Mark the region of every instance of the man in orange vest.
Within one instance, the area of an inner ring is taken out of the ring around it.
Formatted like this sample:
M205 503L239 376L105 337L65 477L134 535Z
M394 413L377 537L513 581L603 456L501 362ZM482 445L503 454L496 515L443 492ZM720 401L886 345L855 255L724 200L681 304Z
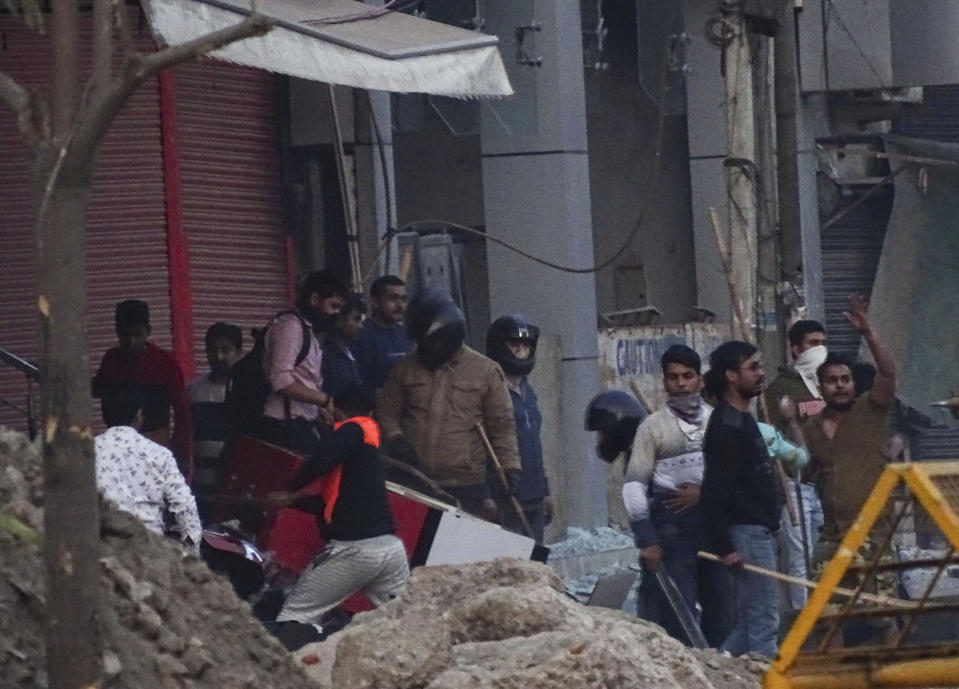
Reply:
M310 490L310 495L299 498L290 493L273 493L268 498L269 507L291 506L315 512L327 544L314 560L313 565L302 573L277 618L277 623L290 622L317 626L323 614L357 592L365 593L374 605L380 605L404 592L409 573L409 565L403 543L395 534L395 525L387 499L384 461L379 452L379 428L370 416L373 406L373 395L367 390L352 382L334 399L336 424L334 432L325 436L312 456L308 458L290 487L296 491L320 480L319 490ZM317 492L322 499L320 505L316 499Z

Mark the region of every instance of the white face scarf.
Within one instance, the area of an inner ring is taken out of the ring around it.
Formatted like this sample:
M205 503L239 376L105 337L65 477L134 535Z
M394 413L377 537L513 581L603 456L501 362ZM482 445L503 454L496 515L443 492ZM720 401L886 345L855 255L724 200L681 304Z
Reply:
M794 362L793 367L800 375L810 393L817 399L821 397L818 380L816 373L817 369L825 360L827 356L827 348L823 345L817 345L806 350L801 353Z

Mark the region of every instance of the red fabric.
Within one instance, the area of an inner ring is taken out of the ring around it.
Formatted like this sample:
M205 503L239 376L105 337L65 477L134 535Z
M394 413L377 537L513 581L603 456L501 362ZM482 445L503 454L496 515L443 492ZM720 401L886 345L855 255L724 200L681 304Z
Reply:
M92 389L94 397L101 397L110 385L119 382L133 382L147 386L161 386L167 389L173 412L172 417L174 427L170 441L170 447L188 481L192 478L193 463L192 454L192 423L189 401L181 369L172 354L148 341L141 357L129 358L117 346L106 351L99 368L92 381Z

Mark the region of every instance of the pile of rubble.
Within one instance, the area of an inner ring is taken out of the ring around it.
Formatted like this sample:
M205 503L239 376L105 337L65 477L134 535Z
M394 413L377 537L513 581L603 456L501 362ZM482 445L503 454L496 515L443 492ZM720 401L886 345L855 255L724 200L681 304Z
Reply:
M606 689L758 689L766 664L755 660L727 658L711 651L692 651L666 635L661 628L621 612L583 606L562 593L562 583L549 567L526 561L503 559L492 562L463 566L441 566L415 569L405 596L374 611L356 616L348 628L323 642L303 648L295 655L321 686L339 689L558 689L602 687Z
M176 543L148 532L133 517L105 507L101 521L101 586L100 631L104 644L105 687L162 687L170 689L276 688L299 689L315 687L286 652L252 616L249 606L236 597L231 587L194 556L186 556ZM25 543L0 527L0 685L11 688L36 689L46 688L43 632L45 618L42 556L38 546ZM0 430L0 512L33 529L42 529L40 462L36 448L18 434Z
M687 649L657 627L620 612L583 606L563 593L562 582L548 566L508 559L474 565L417 568L405 595L375 611L358 615L346 629L291 656L261 627L230 587L195 557L185 555L175 542L150 534L131 516L104 508L101 528L102 598L100 620L107 687L307 689L316 686L340 689L557 689L597 687L608 689L759 689L764 663ZM46 687L43 638L44 600L41 554L37 545L27 543L0 527L0 676L4 687L39 689ZM40 464L36 449L20 435L0 431L0 514L13 515L21 525L42 531Z

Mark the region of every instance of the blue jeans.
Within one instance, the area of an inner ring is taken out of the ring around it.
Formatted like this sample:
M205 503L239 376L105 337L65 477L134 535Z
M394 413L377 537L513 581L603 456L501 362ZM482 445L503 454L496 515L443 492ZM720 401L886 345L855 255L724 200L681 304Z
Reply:
M663 553L662 566L675 583L691 612L696 615L698 602L701 609L700 626L710 647L718 647L729 634L734 618L732 577L722 566L698 558L697 552L702 549L703 521L701 510L697 508L680 515L671 514L656 501L652 507L652 514ZM690 641L687 637L654 576L644 571L637 600L638 616L660 625L673 637L689 645Z
M735 592L736 622L732 631L723 643L722 650L738 656L748 652L758 653L770 658L777 655L777 637L779 622L777 583L773 579L745 571L735 573ZM730 526L730 535L737 550L746 563L771 570L776 570L776 547L775 536L768 528L754 524Z
M784 504L782 524L778 537L780 571L790 575L806 579L811 578L811 572L806 570L807 558L812 562L812 549L818 537L818 533L823 521L821 504L813 486L809 484L799 484L802 496L804 518L806 523L807 547L806 557L803 552L802 528L799 524L793 525ZM794 584L784 584L780 586L782 597L781 609L798 611L803 608L807 600L807 588ZM787 484L794 502L796 481L791 479Z

